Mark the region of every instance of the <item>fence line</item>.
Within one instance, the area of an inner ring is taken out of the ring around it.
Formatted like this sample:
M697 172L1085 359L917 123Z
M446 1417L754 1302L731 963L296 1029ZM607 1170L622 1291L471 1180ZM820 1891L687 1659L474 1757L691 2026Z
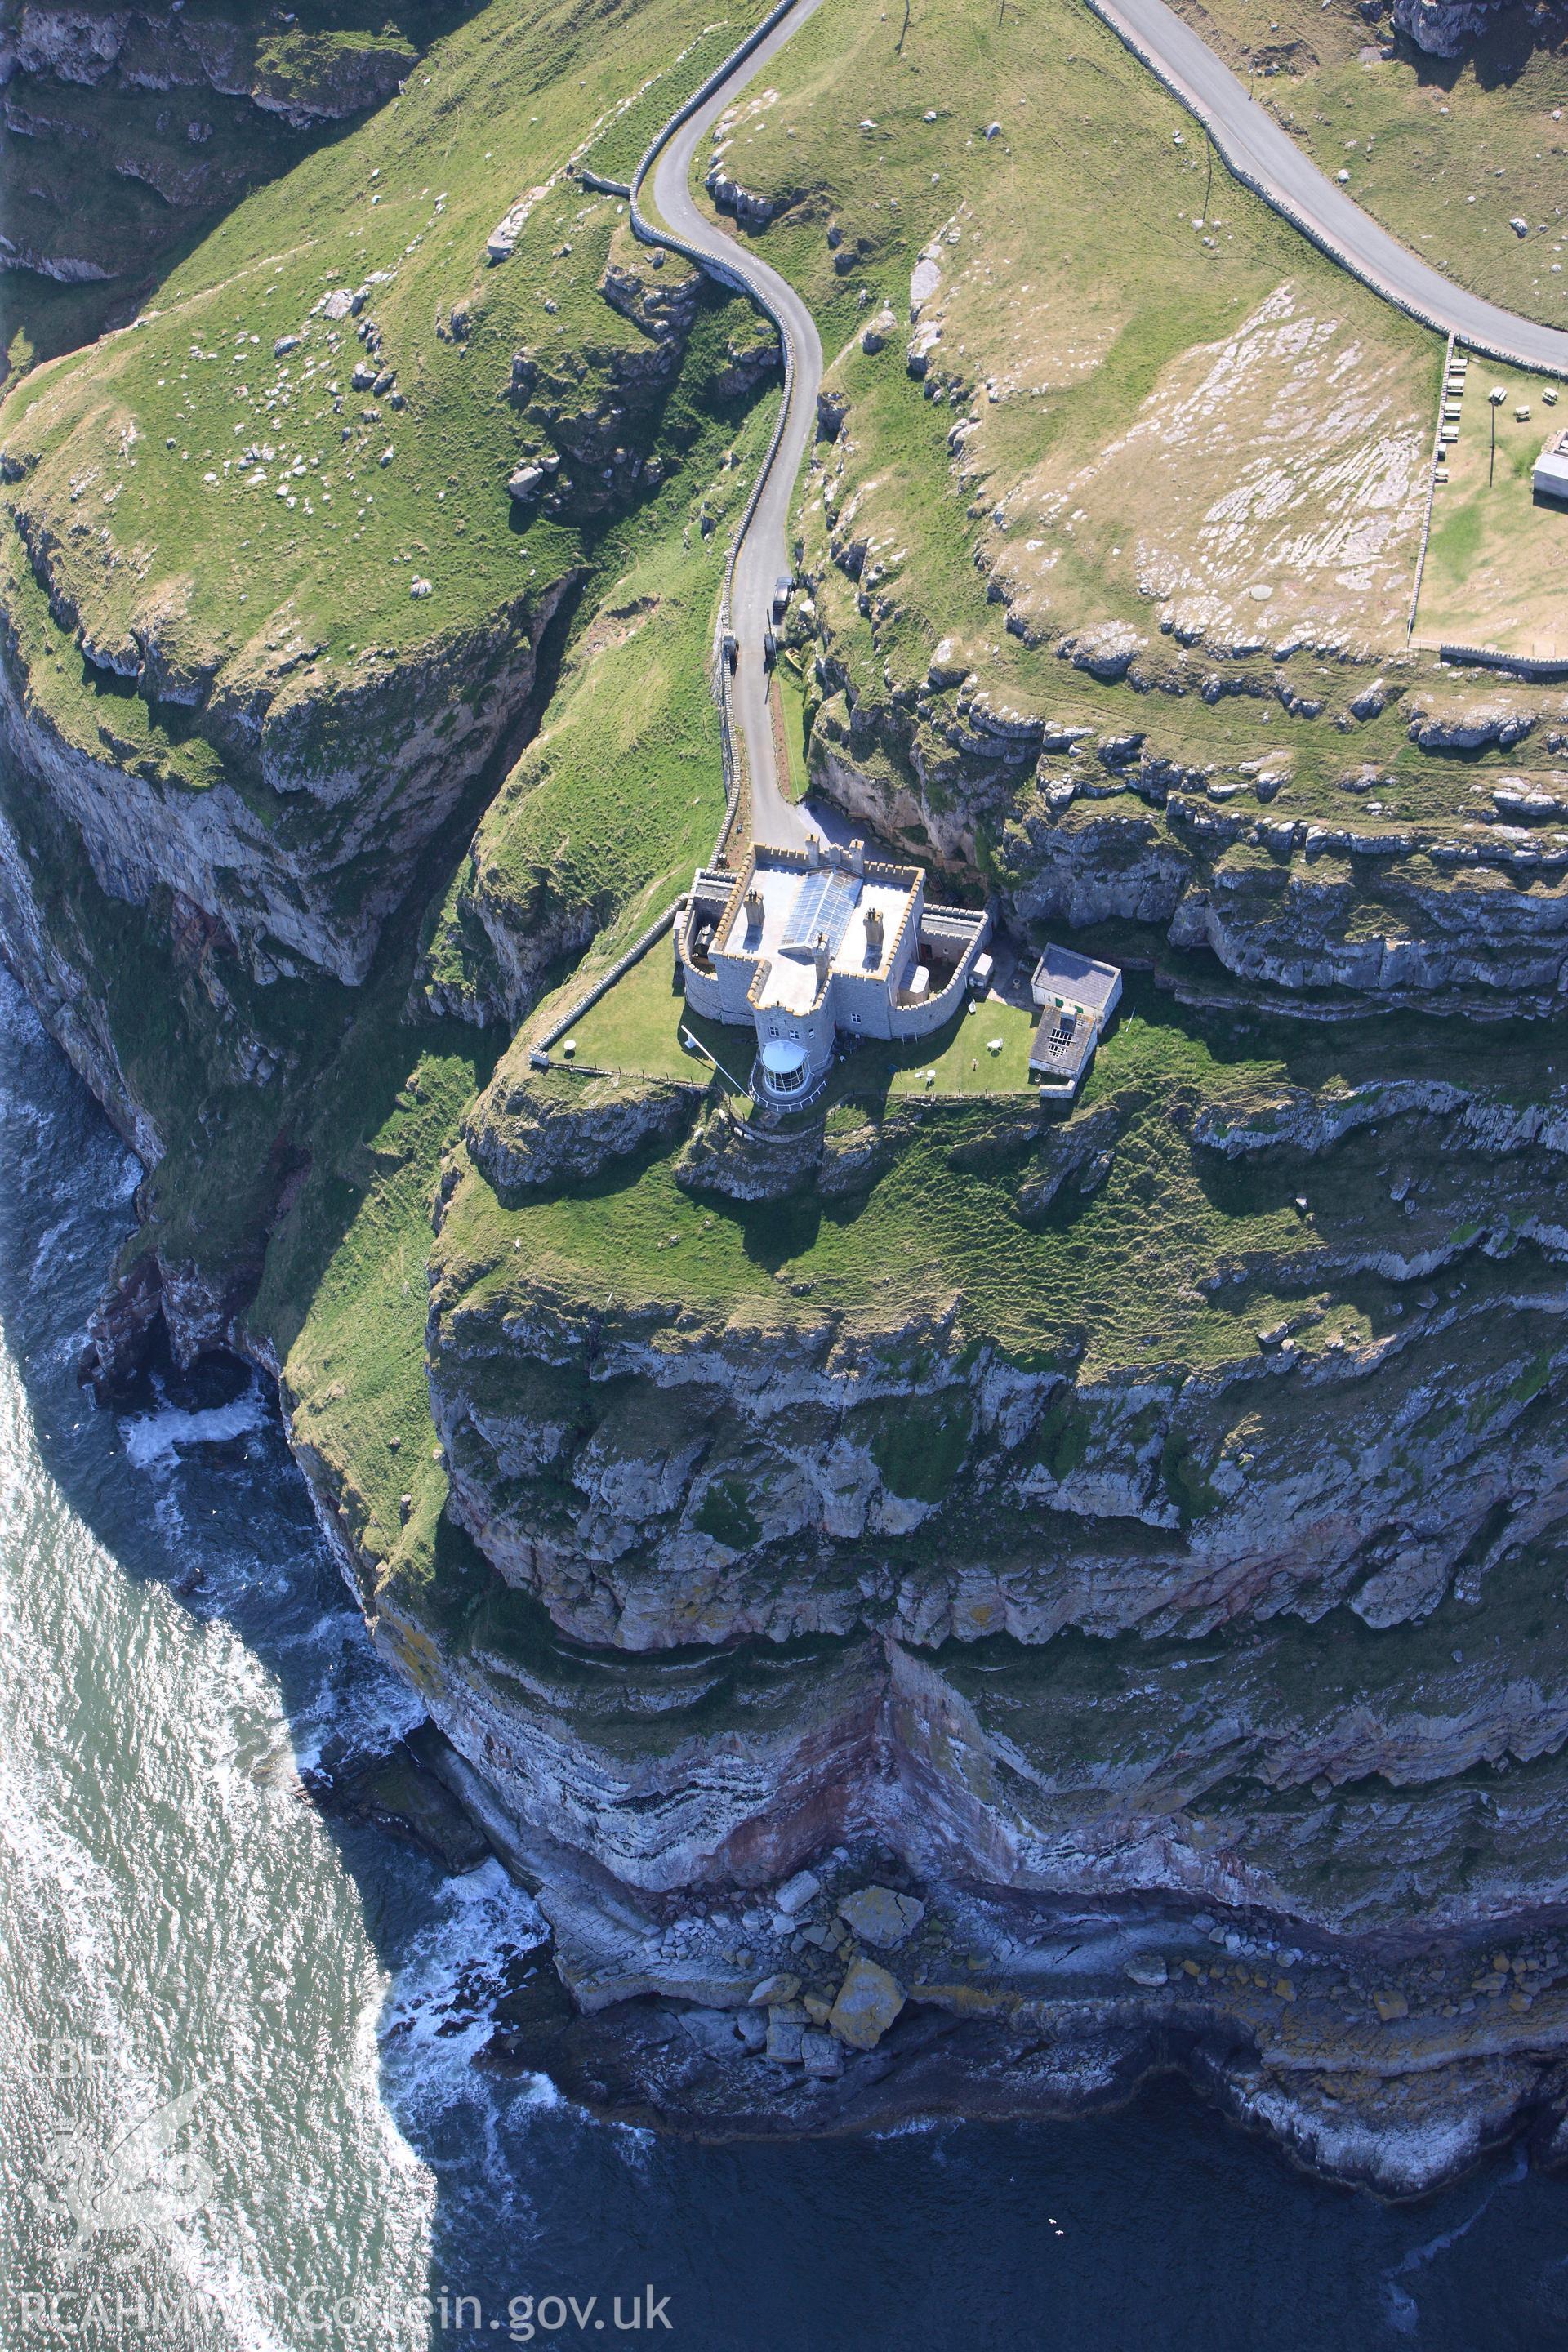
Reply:
M1495 649L1443 644L1438 648L1440 658L1447 662L1515 672L1532 681L1545 683L1568 677L1568 658L1539 657L1507 654Z
M1437 468L1441 461L1443 429L1448 397L1447 386L1451 372L1456 341L1455 334L1451 331L1447 338L1423 530L1419 545L1407 625L1407 645L1413 638L1433 516Z
M561 1019L557 1020L531 1046L531 1055L541 1056L547 1065L550 1049L628 972L671 928L687 901L687 894L682 893L645 929Z

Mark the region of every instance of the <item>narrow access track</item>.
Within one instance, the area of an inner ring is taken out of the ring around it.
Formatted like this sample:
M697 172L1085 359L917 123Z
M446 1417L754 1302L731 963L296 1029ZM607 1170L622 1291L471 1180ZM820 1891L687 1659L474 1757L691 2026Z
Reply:
M733 729L743 745L753 838L782 845L801 843L823 820L788 803L778 771L763 644L777 576L794 569L788 543L788 510L814 425L823 365L820 341L805 301L776 270L706 216L690 195L689 178L696 150L717 119L820 5L820 0L779 0L767 16L654 138L629 186L631 225L639 240L679 252L759 305L780 333L784 367L784 397L773 437L730 551L718 626L739 642L735 673L719 677L728 785L734 772ZM1271 205L1337 264L1417 320L1489 357L1568 378L1568 333L1506 311L1453 283L1381 227L1299 148L1273 114L1163 0L1086 0L1095 13L1203 125L1233 174ZM658 219L644 211L640 198L650 179Z
M1163 0L1088 0L1088 5L1205 128L1232 173L1295 226L1325 254L1398 309L1482 355L1568 378L1568 332L1512 314L1457 285L1372 220L1350 195L1304 153L1269 110Z
M821 4L819 0L784 0L658 136L637 168L631 185L631 220L638 238L675 249L754 299L780 333L784 367L784 398L773 437L730 552L719 630L732 630L739 645L735 672L721 677L721 717L726 729L733 724L744 746L752 838L778 845L795 845L825 826L788 802L777 767L763 646L776 579L793 570L787 515L815 423L824 361L819 338L807 305L784 277L704 216L689 193L689 173L699 143L742 89ZM650 177L658 219L651 221L641 208L640 194Z

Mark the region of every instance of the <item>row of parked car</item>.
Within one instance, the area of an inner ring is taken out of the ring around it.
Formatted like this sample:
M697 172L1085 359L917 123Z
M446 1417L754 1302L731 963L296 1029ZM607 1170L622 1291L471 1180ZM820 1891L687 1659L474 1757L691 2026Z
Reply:
M781 621L785 614L794 588L793 574L784 572L775 581L772 604L772 623ZM731 673L735 671L738 662L739 644L737 635L732 631L726 631L721 641L722 655ZM774 627L771 625L764 627L763 646L765 665L771 667L777 657L778 646Z

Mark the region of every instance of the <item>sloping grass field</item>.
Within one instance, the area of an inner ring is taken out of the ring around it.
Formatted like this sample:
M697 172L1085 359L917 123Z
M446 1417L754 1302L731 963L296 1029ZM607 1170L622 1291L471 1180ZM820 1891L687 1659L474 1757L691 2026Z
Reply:
M1223 1101L1238 1118L1288 1084L1331 1089L1394 1070L1531 1094L1540 1086L1543 1055L1567 1052L1559 1036L1522 1024L1473 1046L1441 1021L1352 1024L1342 1035L1308 1024L1207 1019L1175 1008L1142 982L1131 985L1122 1016L1100 1050L1072 1118L1109 1114L1118 1133L1109 1175L1088 1193L1072 1180L1042 1216L1019 1216L1018 1188L1031 1166L1022 1136L997 1136L998 1108L937 1100L871 1190L857 1197L746 1204L682 1191L668 1160L622 1163L588 1186L506 1211L483 1181L470 1175L449 1210L441 1244L446 1265L468 1267L472 1299L522 1294L534 1284L586 1307L612 1290L622 1310L754 1315L781 1327L826 1309L873 1328L961 1302L960 1332L1028 1361L1081 1345L1087 1369L1216 1364L1254 1350L1253 1327L1285 1310L1270 1276L1320 1247L1362 1246L1388 1204L1353 1150L1312 1164L1307 1211L1298 1208L1299 1165L1223 1161L1190 1149L1185 1129L1201 1106ZM1362 1329L1388 1287L1368 1277L1338 1287L1339 1330ZM1257 1278L1212 1298L1196 1279L1219 1268L1253 1266Z
M1063 632L1115 620L1153 640L1169 613L1225 641L1379 646L1401 637L1413 573L1438 358L1434 341L1336 270L1209 159L1189 117L1092 17L1066 0L1003 19L937 0L910 21L824 7L773 64L769 84L741 104L721 149L726 172L788 206L757 242L810 299L847 414L844 446L809 484L801 528L810 570L827 564L830 539L865 548L857 583L828 568L822 600L835 644L858 670L913 686L945 637L1001 699L1036 708L1062 691L1053 651ZM919 341L939 328L917 380L903 362L918 268ZM992 574L1009 585L1011 627L986 594ZM883 348L868 355L860 337L876 321Z
M515 353L530 352L542 368L605 365L645 341L597 292L622 206L563 182L563 167L637 82L663 68L711 21L687 0L585 9L545 3L521 27L514 13L492 7L439 44L375 121L320 152L236 209L173 273L136 325L86 352L35 369L6 402L0 425L8 451L29 469L16 496L37 519L56 578L97 643L117 644L138 617L174 604L193 655L241 676L301 642L350 672L480 626L500 609L541 591L582 560L583 530L543 518L518 530L505 486L529 439L508 394ZM394 373L400 406L350 386L364 318L379 329L375 370ZM486 265L486 237L516 204L531 205L510 260ZM361 313L333 319L323 305L369 285Z
M1492 301L1559 328L1568 323L1568 61L1555 21L1511 7L1492 10L1463 31L1454 58L1430 56L1382 16L1317 0L1173 0L1176 5L1331 176L1346 170L1349 193L1375 218L1423 257ZM1516 215L1528 226L1522 239L1510 225Z

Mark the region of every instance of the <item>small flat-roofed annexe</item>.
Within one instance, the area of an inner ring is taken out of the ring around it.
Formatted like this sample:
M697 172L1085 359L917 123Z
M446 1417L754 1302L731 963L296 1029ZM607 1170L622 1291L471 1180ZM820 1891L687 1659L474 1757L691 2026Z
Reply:
M1535 492L1568 503L1568 431L1563 431L1549 439L1532 469L1532 487Z
M1030 991L1042 1013L1028 1055L1028 1076L1045 1089L1068 1096L1075 1093L1092 1060L1098 1043L1120 1000L1122 982L1120 969L1054 943L1047 945L1034 973Z

